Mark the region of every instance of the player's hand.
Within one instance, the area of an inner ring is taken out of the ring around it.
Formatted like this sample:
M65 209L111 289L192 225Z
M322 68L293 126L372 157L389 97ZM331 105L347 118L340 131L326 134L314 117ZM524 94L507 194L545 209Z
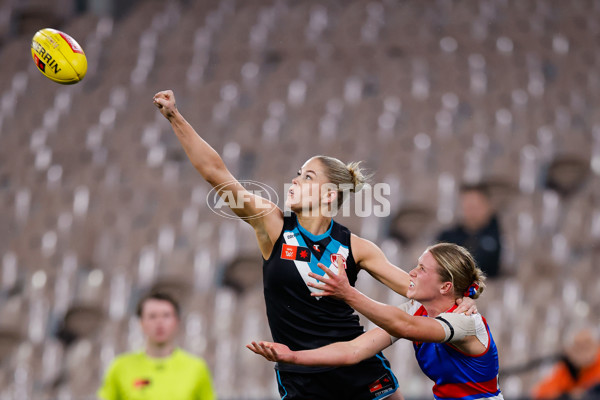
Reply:
M158 107L163 116L169 120L170 120L176 115L177 109L175 98L173 91L169 90L165 90L155 94L153 100L154 105Z
M322 263L318 263L318 266L325 272L325 276L318 275L309 271L309 276L319 281L319 283L309 282L306 285L322 291L317 293L314 292L310 295L314 297L325 296L330 296L342 300L344 300L352 289L347 276L343 262L341 257L337 257L338 274L337 275Z
M262 341L258 342L259 343L253 341L251 344L246 345L246 347L255 353L262 356L270 361L277 362L293 362L295 357L294 356L294 352L289 349L288 346L278 343Z
M472 314L477 314L478 312L476 305L475 300L469 297L464 297L461 299L457 299L456 302L458 306L453 312L456 313L463 313L468 316Z

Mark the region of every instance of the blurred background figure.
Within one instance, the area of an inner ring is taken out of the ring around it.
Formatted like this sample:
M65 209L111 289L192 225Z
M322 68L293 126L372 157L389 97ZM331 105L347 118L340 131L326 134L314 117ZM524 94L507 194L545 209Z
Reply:
M467 248L474 257L479 268L483 270L488 278L494 278L500 274L501 238L499 223L490 198L489 190L484 183L477 184L464 184L460 190L460 198L461 218L457 224L441 232L437 238L437 242L445 242L454 243Z
M212 385L210 372L204 360L188 353L175 346L175 340L178 330L180 318L179 303L167 293L152 292L146 295L138 303L137 312L146 340L146 350L124 354L116 358L107 370L103 384L98 393L98 397L105 400L132 399L157 400L161 399L184 400L211 400L216 399Z
M587 326L573 331L567 338L562 357L553 370L533 388L532 396L536 399L600 399L600 344L597 328Z

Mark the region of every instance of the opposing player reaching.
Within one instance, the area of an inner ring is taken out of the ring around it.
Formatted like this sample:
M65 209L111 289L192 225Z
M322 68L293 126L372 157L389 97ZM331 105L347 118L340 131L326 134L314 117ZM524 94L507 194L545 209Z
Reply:
M328 276L312 286L323 290L322 296L331 296L342 299L379 326L350 341L339 342L316 349L304 351L292 351L283 344L267 342L252 342L247 348L274 362L307 365L330 366L337 365L351 365L372 356L392 344L399 338L405 338L413 341L417 360L424 373L434 381L433 394L436 399L461 399L465 400L488 399L503 399L498 383L498 352L487 323L481 315L476 314L468 316L452 312L456 307L456 302L464 293L476 298L483 291L485 278L466 249L453 244L441 243L428 248L419 259L418 264L409 274L411 278L407 295L411 300L398 308L376 302L350 286L342 268L337 276L320 264Z
M155 94L154 103L169 122L193 165L208 183L214 187L238 217L247 222L254 228L259 247L263 257L263 279L267 315L273 339L285 344L294 350L312 349L341 340L351 340L361 335L364 331L354 310L343 301L311 295L310 283L316 283L314 276L325 273L316 266L320 262L337 269L334 261L339 260L345 267L350 283L354 285L359 270L364 269L375 278L402 295L407 293L409 282L408 274L390 263L382 252L375 244L350 233L348 229L333 221L327 212L341 203L343 185L348 185L353 189L362 184L365 178L356 164L346 165L334 158L323 156L312 157L301 167L287 195L286 204L293 212L287 216L274 204L246 190L230 173L218 153L201 138L178 111L172 90ZM287 400L296 399L397 399L401 398L396 379L390 370L388 361L380 354L375 354L356 365L342 368L297 366L289 364L277 364L276 371L280 394ZM373 384L384 379L389 383L375 391ZM466 310L473 306L473 302L461 305Z

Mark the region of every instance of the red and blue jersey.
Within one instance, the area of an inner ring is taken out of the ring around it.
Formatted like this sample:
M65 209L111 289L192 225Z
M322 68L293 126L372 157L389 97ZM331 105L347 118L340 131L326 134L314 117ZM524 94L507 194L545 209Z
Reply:
M470 355L463 352L450 343L429 343L413 342L417 360L423 372L434 381L433 392L435 398L442 400L475 400L479 399L496 400L503 399L498 383L499 362L497 348L485 319L478 314L470 316L475 319L478 339L487 347L483 353L476 355ZM413 315L418 316L428 316L425 308L421 305Z

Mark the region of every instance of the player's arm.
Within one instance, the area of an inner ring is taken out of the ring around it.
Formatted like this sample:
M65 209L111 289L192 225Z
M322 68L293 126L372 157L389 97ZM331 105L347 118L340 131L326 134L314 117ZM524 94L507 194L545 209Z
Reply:
M345 301L357 311L390 334L397 338L403 338L415 341L430 342L443 342L447 340L446 334L443 326L433 318L421 317L411 315L397 307L378 302L370 298L354 288L351 288L350 294Z
M410 280L408 273L391 263L387 258L381 249L372 242L352 234L351 239L352 254L359 268L363 269L379 281L401 295L406 296Z
M396 338L403 338L415 341L434 342L441 342L452 341L460 348L471 354L479 354L481 347L477 347L473 318L460 313L444 313L439 318L418 317L410 314L400 308L375 301L350 285L345 270L338 260L338 275L324 265L319 262L318 266L325 272L325 276L309 273L318 283L308 282L307 285L320 290L320 292L313 292L310 296L330 296L344 301L361 314Z
M355 260L359 267L365 270L376 279L396 292L405 297L410 283L410 278L407 272L399 268L390 262L380 248L372 242L352 234L351 239L352 252ZM455 311L457 313L466 313L467 315L478 312L473 299L466 297L457 301L458 307Z
M317 279L319 283L307 282L308 286L321 290L322 292L311 293L311 296L329 296L343 300L354 309L394 337L427 342L442 342L445 338L444 328L432 318L416 317L411 315L397 307L378 302L365 295L350 285L343 267L339 265L337 275L327 267L319 263L319 267L326 273L326 278L309 272L309 276Z
M280 233L283 226L283 213L275 204L246 190L234 177L227 168L221 157L194 129L177 110L174 93L170 90L158 92L154 97L154 103L166 119L170 122L171 126L193 166L216 191L238 217L252 225L255 230L263 256L270 255L272 248ZM253 218L257 215L263 215L258 218Z
M391 340L390 335L381 329L377 328L364 333L355 339L347 342L338 342L315 349L299 351L292 351L286 346L280 343L266 342L253 342L246 347L257 354L261 355L268 360L278 362L310 366L332 366L353 365L374 355L391 345Z

